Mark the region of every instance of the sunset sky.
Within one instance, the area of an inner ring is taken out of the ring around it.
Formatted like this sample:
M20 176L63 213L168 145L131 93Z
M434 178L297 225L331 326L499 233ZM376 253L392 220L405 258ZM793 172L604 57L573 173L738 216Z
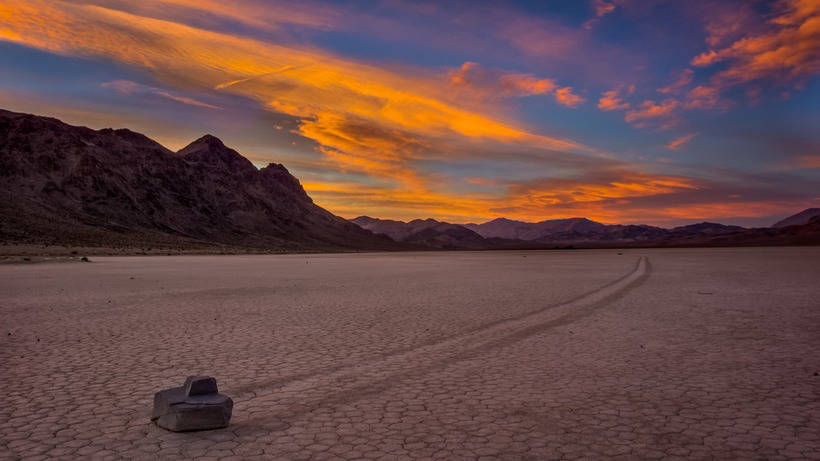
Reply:
M0 108L51 116L91 128L124 127L147 134L174 151L206 133L213 134L257 164L284 163L318 204L348 219L360 215L406 220L430 217L455 223L480 222L499 217L531 221L580 216L608 223L641 223L669 226L708 220L748 226L765 225L820 202L820 0L753 1L591 0L514 2L446 1L427 3L401 0L332 2L252 0L0 0Z

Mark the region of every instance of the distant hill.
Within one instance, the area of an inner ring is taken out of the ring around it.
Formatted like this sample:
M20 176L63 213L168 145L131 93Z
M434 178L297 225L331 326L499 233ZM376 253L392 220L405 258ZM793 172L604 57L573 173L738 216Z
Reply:
M793 225L803 225L809 223L810 219L816 216L820 216L820 208L810 208L784 219L772 225L772 227L776 228L780 228Z
M473 231L463 226L429 219L423 220L419 219L408 222L378 219L365 216L361 216L350 220L358 225L377 234L383 234L398 242L402 242L412 244L444 249L477 249L492 248L494 244Z
M667 229L646 225L603 224L584 218L574 218L550 220L533 223L500 218L481 224L469 224L461 225L439 222L432 219L416 220L406 223L400 221L382 220L369 217L360 217L353 220L367 229L387 235L399 242L410 242L440 248L570 248L714 246L773 245L807 245L820 244L820 230L815 220L801 226L750 229L717 223L705 222ZM457 237L435 237L438 229L459 229ZM422 229L429 229L422 235L428 238L410 237ZM477 240L475 235L465 233L464 230L473 231L484 240Z
M673 234L678 235L705 232L713 230L712 225L704 226L706 223L682 227L671 231L657 227L645 225L609 225L600 223L584 218L554 219L531 223L500 218L481 224L466 224L465 227L473 230L485 237L511 238L548 244L562 244L588 242L626 242L653 241L667 237Z
M800 225L794 225L782 227L760 228L745 229L741 231L709 235L696 235L670 240L665 246L677 246L681 247L696 246L770 246L793 245L820 245L820 216L814 216L807 223Z
M172 152L144 135L124 129L95 130L69 125L55 119L0 110L0 242L109 247L166 246L170 248L217 245L287 250L396 249L401 247L388 238L377 236L317 206L283 165L272 163L261 169L213 136L205 135L177 152Z
M586 234L599 232L604 229L605 225L583 218L574 218L549 220L533 223L511 220L503 218L499 218L482 224L467 224L463 226L486 238L516 239L528 241L538 240L550 235L565 233L573 233Z

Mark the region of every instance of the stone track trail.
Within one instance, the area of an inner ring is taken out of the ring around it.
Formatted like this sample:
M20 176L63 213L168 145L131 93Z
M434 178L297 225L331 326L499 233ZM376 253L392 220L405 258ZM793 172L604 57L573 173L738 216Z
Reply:
M445 339L418 346L410 350L391 352L380 358L366 363L338 369L328 373L293 379L284 378L281 382L257 386L247 386L231 390L239 402L237 410L261 415L249 424L263 424L267 414L277 414L280 420L286 420L300 413L314 411L322 406L352 402L365 395L381 392L403 379L411 379L432 370L440 370L457 362L496 348L500 348L558 325L568 323L601 307L649 277L651 267L647 257L639 257L631 271L619 279L569 301L545 307L513 318L496 321L468 332Z
M336 255L95 258L92 264L50 264L0 267L0 460L141 459L269 460L348 459L820 459L820 267L820 248L753 248L547 252L473 252ZM212 374L236 403L232 425L226 429L189 433L168 433L149 422L153 391L180 384L190 374Z

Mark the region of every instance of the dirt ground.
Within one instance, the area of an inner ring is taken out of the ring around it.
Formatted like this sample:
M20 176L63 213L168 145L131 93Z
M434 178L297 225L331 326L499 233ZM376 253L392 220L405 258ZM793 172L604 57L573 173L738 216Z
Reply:
M87 263L0 264L0 459L546 459L820 459L820 247L384 253L304 255L162 256L96 256ZM191 374L211 374L235 403L232 425L225 430L170 434L149 422L153 392L180 384Z

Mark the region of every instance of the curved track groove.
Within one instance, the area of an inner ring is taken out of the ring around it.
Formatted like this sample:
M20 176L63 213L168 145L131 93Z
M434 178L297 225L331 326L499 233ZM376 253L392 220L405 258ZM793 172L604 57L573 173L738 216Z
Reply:
M647 257L640 257L631 272L611 283L567 302L549 306L527 314L493 323L472 331L383 357L372 362L332 370L328 372L298 377L272 385L264 385L253 388L233 389L238 400L237 411L263 411L259 418L252 418L248 423L255 425L270 421L272 416L278 416L282 421L323 406L354 401L366 395L380 392L405 379L437 369L441 369L489 350L504 347L550 328L566 324L587 315L610 302L644 281L649 275L651 268Z

